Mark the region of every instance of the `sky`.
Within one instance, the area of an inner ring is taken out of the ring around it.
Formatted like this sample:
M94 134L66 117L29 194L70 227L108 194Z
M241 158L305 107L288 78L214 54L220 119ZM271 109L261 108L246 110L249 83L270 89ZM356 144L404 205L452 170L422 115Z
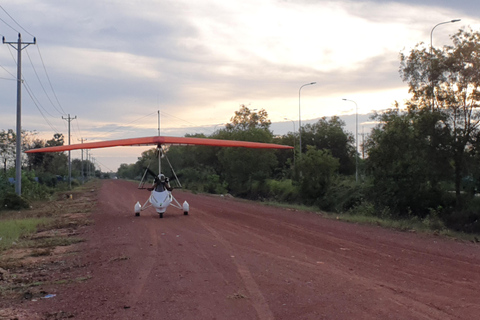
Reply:
M299 116L303 124L313 122L322 117L340 116L347 122L346 130L355 133L355 113L359 115L359 133L367 131L374 125L368 115L391 107L397 100L401 105L409 97L408 88L399 75L399 54L408 52L421 42L429 47L432 28L441 22L457 19L462 21L436 26L433 35L433 46L437 47L451 44L449 36L465 26L480 31L480 5L477 1L403 0L396 1L260 0L178 0L174 1L156 0L18 0L0 3L0 34L8 42L16 42L21 32L23 42L37 42L22 49L22 129L37 132L42 139L51 139L56 132L68 135L67 118L71 116L71 143L158 135L158 114L160 110L160 130L162 135L179 136L195 133L211 134L228 122L242 104L254 109L267 111L275 135L298 129ZM8 44L1 44L0 53L0 130L15 129L16 117L16 93L17 51ZM134 163L145 148L141 147L94 149L91 154L102 171L116 171L121 163ZM80 151L73 151L72 158L80 158Z

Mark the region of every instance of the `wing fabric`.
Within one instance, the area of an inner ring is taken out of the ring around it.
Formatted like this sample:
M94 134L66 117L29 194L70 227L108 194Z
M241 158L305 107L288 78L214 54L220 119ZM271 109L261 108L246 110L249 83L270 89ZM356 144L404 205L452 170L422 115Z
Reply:
M181 137L157 136L153 136L151 137L146 137L93 142L77 144L49 147L34 149L26 151L26 153L51 152L57 152L74 150L85 149L105 148L109 147L124 146L164 145L199 145L225 147L239 147L265 149L293 149L293 147L284 145L265 143L241 141L212 139L203 138Z

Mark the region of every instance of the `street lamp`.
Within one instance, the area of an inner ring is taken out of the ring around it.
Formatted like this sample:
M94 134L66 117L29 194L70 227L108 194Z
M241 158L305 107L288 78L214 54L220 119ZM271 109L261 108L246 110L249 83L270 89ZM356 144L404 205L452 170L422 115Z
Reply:
M295 161L296 149L295 151L296 147L295 149L296 144L296 140L294 136L293 139L294 137L293 143L294 141L294 160L293 158L294 164L293 164L294 166L295 168ZM284 120L291 121L293 124L293 131L295 134L296 129L295 128L295 122L293 120L286 118L284 118Z
M356 169L355 176L357 184L358 182L358 106L356 102L352 100L346 99L345 98L342 100L347 101L349 101L354 103L356 107L355 128L355 138L356 150L355 154L356 162L355 167L356 165Z
M312 85L316 84L316 82L313 82L302 85L299 89L299 145L300 151L299 149L300 154L300 158L302 154L302 149L301 132L301 108L300 99L301 89L305 86Z
M461 21L461 19L453 19L453 20L442 22L437 24L432 28L430 36L431 40L430 47L430 71L432 90L432 111L433 111L435 103L434 81L433 72L433 32L436 27L440 25L451 23L453 23Z

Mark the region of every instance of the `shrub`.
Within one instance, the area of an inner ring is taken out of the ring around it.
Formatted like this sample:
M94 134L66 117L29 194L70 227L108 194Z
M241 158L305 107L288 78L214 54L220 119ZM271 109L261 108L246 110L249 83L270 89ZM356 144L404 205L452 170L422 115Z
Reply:
M16 193L12 192L8 192L4 194L3 194L0 199L0 204L2 209L11 210L15 210L26 209L30 207L30 205L26 199L21 196L18 196Z
M317 205L323 210L337 212L345 212L360 205L364 201L366 190L369 187L365 184L357 184L353 176L347 176L337 175L332 180L330 186L323 197L317 200Z
M298 187L294 185L291 179L280 180L266 179L266 195L270 198L277 201L288 202L297 202L299 199L299 192Z

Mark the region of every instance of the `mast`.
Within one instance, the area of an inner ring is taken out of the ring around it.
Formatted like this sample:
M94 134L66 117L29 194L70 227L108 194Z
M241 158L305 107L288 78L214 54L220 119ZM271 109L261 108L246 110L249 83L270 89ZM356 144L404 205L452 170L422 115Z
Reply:
M161 165L162 149L161 145L158 145L158 160L159 174L161 174ZM161 132L160 121L160 110L158 110L158 136L160 137Z

